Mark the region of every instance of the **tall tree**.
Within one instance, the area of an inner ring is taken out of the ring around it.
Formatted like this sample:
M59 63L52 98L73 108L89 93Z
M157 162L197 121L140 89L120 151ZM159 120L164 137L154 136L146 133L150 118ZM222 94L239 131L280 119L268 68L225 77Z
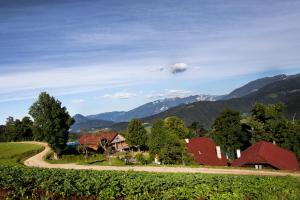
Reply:
M138 146L139 148L141 147L145 147L147 142L147 134L146 130L143 125L141 121L138 119L132 119L129 123L127 129L127 140L130 145Z
M270 104L264 105L266 104L257 103L251 111L251 115L244 120L247 125L251 127L250 131L252 135L251 143L255 143L259 141L263 140L271 142L274 141L279 144L283 143L284 138L283 134L287 128L288 122L283 112L284 106L282 103L274 104Z
M176 135L181 139L190 138L189 130L186 128L184 123L183 120L180 119L175 116L171 116L173 117L169 117L164 120L165 126L168 132Z
M182 142L179 138L178 136L173 133L167 133L165 140L160 150L160 158L163 164L183 164L184 151L184 147Z
M165 142L166 138L166 130L164 126L164 122L161 120L157 120L153 125L151 129L151 132L149 136L148 143L149 150L151 154L158 155Z
M40 136L39 138L49 143L51 147L57 155L60 155L65 147L68 140L68 131L70 127L74 122L74 121L71 117L67 111L65 107L62 106L60 101L57 100L46 92L42 92L39 96L38 100L30 107L29 113L34 120L34 125L39 132Z
M241 121L241 117L239 112L228 109L225 109L215 120L212 126L212 130L211 135L214 141L219 145L220 145L224 152L232 159L235 157L235 153L236 149L244 149L248 147L249 146L249 142L250 136L248 133L243 131L243 128L240 122Z
M208 132L204 127L204 126L199 123L200 122L195 121L191 123L189 127L188 125L188 128L190 132L190 136L197 137L201 137L205 136Z

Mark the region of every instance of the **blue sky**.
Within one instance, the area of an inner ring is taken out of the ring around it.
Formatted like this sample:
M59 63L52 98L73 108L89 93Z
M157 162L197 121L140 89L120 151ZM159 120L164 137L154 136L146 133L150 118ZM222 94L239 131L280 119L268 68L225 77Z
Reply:
M214 1L210 0L204 1L155 0L151 1L135 0L77 1L1 0L0 5L0 124L9 116L20 118L27 114L29 106L34 102L41 91L46 91L60 100L68 109L72 115L77 113L92 114L116 110L128 110L147 102L164 97L185 96L195 94L224 94L256 78L284 73L291 74L300 73L300 1L263 1Z

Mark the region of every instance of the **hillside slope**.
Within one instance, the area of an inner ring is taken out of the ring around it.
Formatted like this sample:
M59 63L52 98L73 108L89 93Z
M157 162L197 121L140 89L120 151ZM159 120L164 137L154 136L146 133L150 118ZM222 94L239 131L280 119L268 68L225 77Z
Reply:
M286 110L285 110L287 117L292 118L296 112L296 118L300 119L300 76L295 76L290 78L285 79L274 82L263 87L257 91L250 94L246 96L239 98L235 98L227 100L223 100L212 102L196 102L191 104L179 106L166 111L156 115L149 117L143 119L144 122L152 122L158 119L162 119L169 116L177 116L181 118L188 124L192 123L194 121L198 121L208 128L211 125L216 116L226 108L236 109L242 113L246 113L250 111L250 110L256 102L269 103L273 103L282 102L286 104Z
M266 77L254 80L241 87L236 89L229 94L223 97L222 99L224 100L226 99L237 98L245 96L259 90L261 88L269 84L282 80L286 79L288 76L284 74L280 74L272 77Z

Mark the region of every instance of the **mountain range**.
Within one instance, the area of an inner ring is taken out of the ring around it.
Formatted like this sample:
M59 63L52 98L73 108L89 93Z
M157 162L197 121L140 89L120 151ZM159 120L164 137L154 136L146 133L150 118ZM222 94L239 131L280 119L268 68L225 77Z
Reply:
M187 125L194 121L198 121L206 127L209 127L217 115L226 108L231 108L239 111L242 113L247 113L256 102L271 103L282 102L286 104L286 109L285 111L288 117L292 117L296 114L296 119L300 114L300 74L293 75L289 76L282 74L277 76L261 78L250 82L226 95L217 96L211 95L196 95L183 98L162 99L145 104L127 112L123 111L119 111L86 116L79 115L75 115L74 118L76 122L72 127L72 131L82 128L88 129L93 128L111 127L117 130L121 130L125 128L129 120L133 118L140 118L145 122L152 122L158 119L162 119L169 116L177 116L183 119Z
M220 96L212 95L195 95L182 98L177 97L175 98L169 98L158 100L151 102L145 104L131 110L127 111L116 111L103 113L92 115L84 116L80 114L73 116L75 123L71 128L72 131L75 132L79 130L80 128L83 129L98 128L111 126L112 124L122 122L127 122L134 118L142 118L157 114L179 105L183 105L199 101L214 101L220 98Z

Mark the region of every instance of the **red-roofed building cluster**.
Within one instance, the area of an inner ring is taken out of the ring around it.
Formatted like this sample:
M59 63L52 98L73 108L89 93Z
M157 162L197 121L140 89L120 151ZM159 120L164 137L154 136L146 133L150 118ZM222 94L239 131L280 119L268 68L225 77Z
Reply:
M101 142L105 141L108 145L113 147L115 149L113 150L122 151L129 148L127 142L126 144L126 139L121 135L114 131L109 131L101 131L97 133L93 134L90 133L84 134L79 138L79 143L82 145L84 145L91 149L95 150L96 152L101 146Z
M238 158L230 162L226 157L221 151L220 147L215 144L214 141L209 138L205 137L197 137L199 138L186 139L185 141L188 152L191 153L197 163L201 165L220 166L227 166L229 165L239 167L254 167L257 169L268 168L286 170L299 170L299 165L296 157L294 153L278 146L272 143L263 141L257 143L251 146L244 151L240 153L239 149L237 152Z

